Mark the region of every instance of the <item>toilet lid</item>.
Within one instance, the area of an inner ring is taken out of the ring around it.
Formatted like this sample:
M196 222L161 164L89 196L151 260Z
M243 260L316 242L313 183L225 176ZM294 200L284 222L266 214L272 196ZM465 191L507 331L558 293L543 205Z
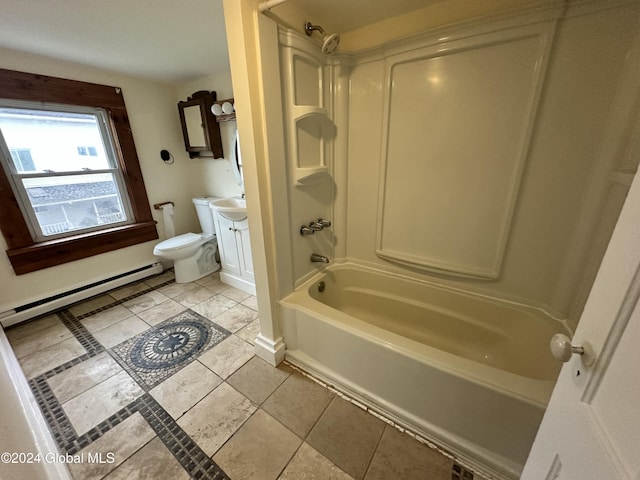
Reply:
M203 237L201 235L192 233L188 233L180 235L165 240L156 245L155 249L160 250L169 251L178 249L193 245L202 241Z

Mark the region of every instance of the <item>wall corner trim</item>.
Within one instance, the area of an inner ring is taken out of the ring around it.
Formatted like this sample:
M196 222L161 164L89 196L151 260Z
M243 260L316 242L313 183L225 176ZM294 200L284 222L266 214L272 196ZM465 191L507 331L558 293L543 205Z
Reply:
M274 366L276 366L284 360L285 350L285 344L282 337L277 338L275 341L268 338L259 333L255 340L255 349L256 355Z

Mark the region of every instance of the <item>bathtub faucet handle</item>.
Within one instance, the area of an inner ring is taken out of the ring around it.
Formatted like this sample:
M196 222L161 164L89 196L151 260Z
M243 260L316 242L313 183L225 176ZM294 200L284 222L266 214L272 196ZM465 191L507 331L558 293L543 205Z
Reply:
M331 221L325 219L319 218L316 222L320 224L325 228L331 227Z
M311 235L315 233L315 230L311 228L308 226L302 226L299 231L300 231L300 235L304 236L309 235Z
M325 226L318 222L311 222L308 227L314 231L321 231L324 227Z

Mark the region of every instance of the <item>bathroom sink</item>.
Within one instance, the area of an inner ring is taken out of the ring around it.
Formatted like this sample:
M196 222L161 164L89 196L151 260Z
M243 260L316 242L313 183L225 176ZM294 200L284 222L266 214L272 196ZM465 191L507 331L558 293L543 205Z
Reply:
M239 221L244 219L247 217L246 208L246 202L245 198L231 197L213 201L211 204L213 209L226 218L233 221Z

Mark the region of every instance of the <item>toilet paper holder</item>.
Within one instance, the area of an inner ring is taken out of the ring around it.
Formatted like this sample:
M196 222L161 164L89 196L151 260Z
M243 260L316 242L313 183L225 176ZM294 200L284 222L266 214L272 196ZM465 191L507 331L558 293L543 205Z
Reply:
M153 205L154 209L158 210L162 210L163 207L167 205L175 206L174 202L170 201L166 201L166 202L157 203Z

